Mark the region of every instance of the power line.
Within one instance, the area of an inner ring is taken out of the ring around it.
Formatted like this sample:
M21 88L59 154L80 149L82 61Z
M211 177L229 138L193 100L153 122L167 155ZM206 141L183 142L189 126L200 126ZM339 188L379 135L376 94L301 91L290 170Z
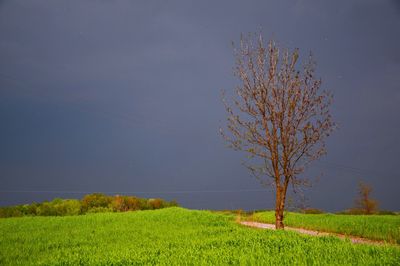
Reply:
M60 103L69 106L73 105L77 109L89 113L96 113L103 117L107 117L110 119L115 119L115 118L123 120L128 123L131 127L138 123L137 119L133 119L123 114L110 112L107 112L103 110L92 110L74 102L70 102L69 105L67 103L59 102ZM329 162L317 161L317 163L326 165L329 167L337 169L346 170L350 172L356 173L369 176L371 175L371 173L379 175L389 176L389 173L384 173L380 171L364 169L358 167L350 166L342 164ZM25 86L27 83L26 81L22 81L12 76L0 72L0 78L7 79L24 85L24 86L18 86L32 95L34 91L34 89L30 87ZM46 98L45 94L38 95L34 94L34 96ZM80 100L79 98L75 97L70 97L74 100ZM140 193L149 193L147 192L137 192Z

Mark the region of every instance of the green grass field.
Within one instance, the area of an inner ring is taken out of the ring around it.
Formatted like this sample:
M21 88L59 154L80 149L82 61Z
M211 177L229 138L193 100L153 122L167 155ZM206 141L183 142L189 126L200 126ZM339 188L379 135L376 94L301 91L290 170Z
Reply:
M304 214L288 212L285 216L285 225L290 226L329 232L339 233L343 234L363 237L375 240L382 240L390 242L400 244L400 215L348 215L326 214ZM274 223L275 221L275 215L273 211L258 212L249 218L259 222Z
M249 228L235 224L233 216L201 211L188 210L180 208L169 208L160 210L119 213L104 213L64 217L29 217L0 219L0 265L140 265L147 264L174 265L178 264L199 265L243 264L250 265L313 265L400 265L400 247L357 245L332 237L315 237L300 235L293 232L273 231Z

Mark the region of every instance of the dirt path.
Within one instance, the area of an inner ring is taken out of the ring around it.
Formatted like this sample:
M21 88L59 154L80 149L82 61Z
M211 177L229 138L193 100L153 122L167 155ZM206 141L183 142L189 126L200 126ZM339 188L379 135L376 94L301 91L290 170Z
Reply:
M305 229L301 228L297 228L289 227L285 226L285 230L298 232L298 233L310 235L315 236L334 236L338 237L342 239L349 239L352 243L363 244L384 245L389 244L383 241L372 240L364 238L354 236L350 236L342 234L323 232ZM275 230L275 225L273 224L269 224L256 222L246 221L242 221L238 223L246 226L259 228L266 229Z

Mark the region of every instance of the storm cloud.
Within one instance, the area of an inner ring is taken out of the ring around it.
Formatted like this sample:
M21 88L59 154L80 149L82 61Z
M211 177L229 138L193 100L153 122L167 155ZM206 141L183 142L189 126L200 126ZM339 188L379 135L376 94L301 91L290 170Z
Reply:
M374 187L374 195L383 209L398 209L400 180L400 140L400 11L398 1L144 1L0 1L0 205L18 204L61 197L81 197L83 193L94 191L176 199L184 207L213 209L232 208L256 209L273 207L273 191L261 189L259 184L240 163L246 156L227 148L217 131L224 123L226 115L220 97L221 89L232 90L238 82L232 74L234 62L231 41L238 42L241 33L262 31L266 39L275 39L279 45L292 49L298 47L303 56L312 51L317 62L317 72L323 81L323 87L332 91L335 97L332 112L340 127L328 140L328 156L312 165L307 174L311 177L323 175L307 193L310 206L334 211L352 207L358 180L363 180Z

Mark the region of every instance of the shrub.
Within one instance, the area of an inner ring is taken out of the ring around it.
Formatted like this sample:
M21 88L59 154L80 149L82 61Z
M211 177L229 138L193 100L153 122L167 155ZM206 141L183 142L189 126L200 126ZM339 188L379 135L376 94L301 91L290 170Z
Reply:
M305 208L302 212L305 214L320 214L324 213L322 210L314 208L307 208L306 210Z
M352 215L361 215L365 214L364 210L355 208L351 208L353 209L348 209L337 213L337 214Z
M177 201L175 200L171 200L173 201L167 202L167 206L170 207L178 207L179 205Z
M95 194L91 194L84 196L84 198L82 200L82 212L86 212L91 209L94 208L101 207L105 207L103 208L109 207L112 201L112 197L99 193L93 193Z
M33 216L37 215L37 211L38 205L37 203L31 203L33 204L28 204L24 205L24 215Z
M381 215L397 215L396 212L391 211L387 210L381 210L376 214Z
M65 199L67 200L59 199L57 198L50 202L44 202L41 204L35 204L35 212L33 212L33 206L28 205L29 215L52 216L78 215L81 213L81 204L79 200L71 199Z
M139 199L140 209L143 210L147 210L151 209L149 203L148 204L148 199L141 198Z
M54 209L54 205L49 202L44 202L38 206L37 211L37 215L44 216L57 216L57 212L55 208Z
M79 215L81 212L81 203L79 200L73 199L66 199L68 200L64 200L56 205L56 209L58 210L59 215Z
M4 218L11 217L19 217L23 216L23 214L19 208L17 207L19 206L16 206L12 207L4 207L0 208L0 217Z
M152 209L156 209L163 208L165 204L165 203L162 199L156 198L154 199L150 199L148 200L148 204L151 210Z
M167 202L162 199L144 199L131 196L123 196L117 195L113 197L99 193L93 193L95 194L86 195L82 200L70 199L63 199L57 198L51 201L46 201L42 203L37 203L13 206L11 207L0 207L0 218L27 216L57 216L76 215L88 213L107 212L120 212L140 210L155 209L163 208L167 207L178 206L176 201Z
M138 198L131 196L124 196L116 195L113 199L112 203L112 207L114 211L119 211L121 212L126 211L130 211L137 210L141 209L141 204Z

